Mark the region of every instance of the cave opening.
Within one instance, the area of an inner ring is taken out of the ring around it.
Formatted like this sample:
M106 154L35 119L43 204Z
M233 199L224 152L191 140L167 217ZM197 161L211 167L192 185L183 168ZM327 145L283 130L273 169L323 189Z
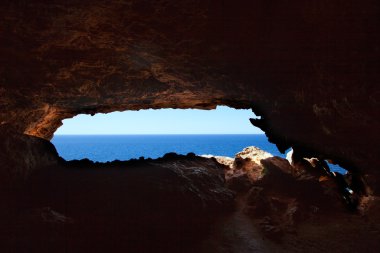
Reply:
M96 162L110 162L116 160L126 161L126 160L147 158L155 159L163 156L168 153L175 153L183 155L191 153L201 156L214 156L233 157L245 148L251 146L257 147L275 156L285 158L290 149L283 154L277 149L276 145L270 143L262 130L250 123L249 118L258 118L250 109L236 109L226 106L218 106L213 110L185 109L164 109L115 112L104 114L100 113L92 115L81 114L69 119L64 120L62 125L55 133L52 141L61 157L68 161L86 159ZM344 174L348 171L336 164L328 163L331 171Z
M74 160L87 159L97 162L106 162L116 160L124 160L148 158L156 159L172 152L184 155L191 153L198 155L207 155L233 157L247 146L256 146L274 155L284 157L277 149L275 145L269 142L263 132L258 128L252 126L248 119L255 115L249 110L235 109L225 106L219 106L214 110L180 109L168 109L115 112L107 114L85 115L79 115L71 119L64 120L62 127L57 130L52 141L61 156L66 160Z

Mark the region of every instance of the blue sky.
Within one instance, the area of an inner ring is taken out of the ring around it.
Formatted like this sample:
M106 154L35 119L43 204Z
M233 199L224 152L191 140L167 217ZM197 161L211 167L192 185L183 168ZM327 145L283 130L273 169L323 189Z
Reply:
M261 130L255 127L249 122L249 118L256 117L251 110L237 110L224 106L220 106L215 110L177 109L170 109L130 111L107 113L109 114L97 114L93 116L87 115L79 115L73 118L64 120L63 125L56 131L55 135L84 134L262 134Z

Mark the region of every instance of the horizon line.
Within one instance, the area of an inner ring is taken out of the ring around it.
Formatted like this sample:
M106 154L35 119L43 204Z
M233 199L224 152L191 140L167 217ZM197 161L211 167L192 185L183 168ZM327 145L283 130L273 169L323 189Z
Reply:
M104 134L96 133L94 134L54 134L54 136L67 136L71 135L82 136L105 135L109 136L124 135L265 135L265 133L177 133L173 134L169 133L151 133L147 134L143 133L131 134L126 133L114 134Z

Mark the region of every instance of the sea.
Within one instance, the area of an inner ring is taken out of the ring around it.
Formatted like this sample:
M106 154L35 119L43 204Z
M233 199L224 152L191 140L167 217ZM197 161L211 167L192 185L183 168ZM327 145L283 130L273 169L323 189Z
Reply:
M172 152L185 155L191 152L197 155L209 155L234 157L236 153L240 152L246 147L251 146L255 146L273 155L285 158L286 155L279 152L276 146L268 141L266 136L262 134L225 134L221 135L215 134L209 135L205 134L197 135L175 135L170 135L56 135L52 140L60 156L66 160L79 160L87 158L93 161L104 162L118 160L124 160L137 159L141 157L148 158L157 158L161 157L167 153ZM332 170L344 173L344 170L337 165L330 166Z

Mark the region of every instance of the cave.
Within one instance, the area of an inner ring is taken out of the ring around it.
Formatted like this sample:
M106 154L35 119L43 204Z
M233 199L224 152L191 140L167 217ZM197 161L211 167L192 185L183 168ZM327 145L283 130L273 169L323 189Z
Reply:
M380 250L379 182L380 178L378 153L380 137L379 88L379 27L380 3L372 0L356 1L327 0L291 1L237 0L233 1L111 0L19 1L3 0L0 4L0 200L1 252L232 252L376 252ZM256 115L251 120L282 153L291 148L292 152L287 159L274 156L254 147L245 148L232 159L169 153L160 158L102 163L87 160L69 161L60 158L50 140L64 120L82 114L108 113L117 111L167 108L212 110L219 106L251 110ZM345 176L329 171L326 161L339 165L349 171Z

